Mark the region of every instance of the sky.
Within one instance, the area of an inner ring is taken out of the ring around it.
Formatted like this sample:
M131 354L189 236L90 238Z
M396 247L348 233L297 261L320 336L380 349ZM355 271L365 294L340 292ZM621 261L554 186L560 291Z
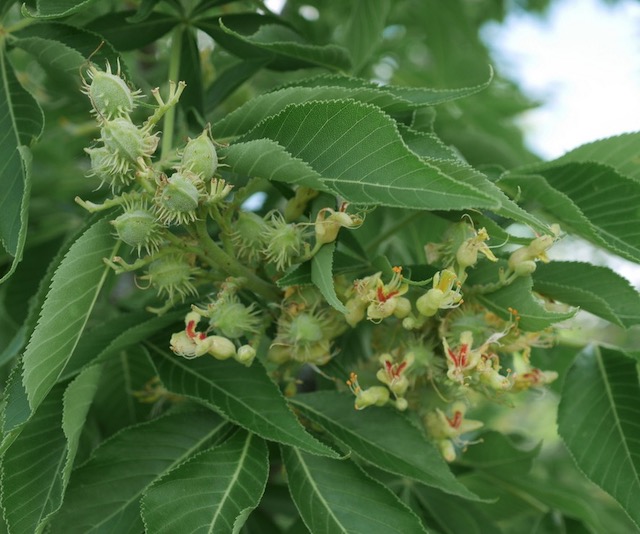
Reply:
M579 145L600 138L640 129L640 3L636 0L625 0L611 6L597 0L564 0L555 2L544 18L521 12L511 14L503 25L491 24L484 28L483 36L490 47L500 71L519 81L527 94L545 102L542 107L523 116L521 121L531 148L545 158L554 158Z

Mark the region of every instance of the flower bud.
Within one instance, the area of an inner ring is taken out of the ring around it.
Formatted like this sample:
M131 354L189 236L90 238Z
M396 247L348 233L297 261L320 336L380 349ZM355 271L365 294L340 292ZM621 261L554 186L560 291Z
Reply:
M373 386L365 390L361 390L359 394L356 396L355 407L357 410L361 410L369 406L375 405L376 406L384 406L389 400L390 396L389 391L386 387L380 386Z
M236 355L236 348L232 341L224 337L214 335L206 338L208 346L208 353L218 360L225 360Z
M200 136L194 139L190 139L187 143L182 154L181 163L181 167L198 175L204 180L210 180L214 175L218 166L218 159L215 147L205 130Z
M252 346L248 345L242 345L237 351L235 358L238 362L246 366L250 366L255 358L256 354L256 350Z
M426 317L430 317L436 314L444 298L444 292L436 288L433 288L428 290L425 294L418 298L416 302L416 307L419 312Z
M360 217L350 215L343 211L335 211L329 208L326 208L319 211L315 223L315 230L316 242L321 245L333 242L337 237L339 231L341 227L352 228L360 225L362 221ZM325 215L329 212L329 216Z

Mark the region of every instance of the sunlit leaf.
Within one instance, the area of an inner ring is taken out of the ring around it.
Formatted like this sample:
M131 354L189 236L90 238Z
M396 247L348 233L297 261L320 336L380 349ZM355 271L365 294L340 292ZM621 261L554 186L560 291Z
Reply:
M347 100L292 105L279 114L266 119L228 148L221 152L234 172L295 184L300 184L331 191L356 204L371 204L415 208L447 210L475 207L499 208L499 201L467 182L463 173L453 178L420 159L403 144L393 121L377 108Z
M337 297L333 280L333 254L335 250L335 243L329 243L322 246L322 248L316 253L311 262L311 280L331 306L338 311L345 314L347 311L343 304Z

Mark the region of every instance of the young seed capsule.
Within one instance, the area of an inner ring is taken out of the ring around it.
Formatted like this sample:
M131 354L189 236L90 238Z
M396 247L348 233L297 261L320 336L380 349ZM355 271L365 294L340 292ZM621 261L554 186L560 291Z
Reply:
M187 172L181 173L174 173L158 190L156 194L156 203L159 211L158 216L164 224L173 224L171 223L184 224L190 222L196 219L196 211L200 195L196 182L197 176Z
M107 72L101 71L91 65L88 73L92 83L85 85L85 92L89 97L96 113L100 117L108 119L125 116L132 112L135 106L134 94L129 88L123 79L118 75L111 73L109 65L107 68Z
M108 150L104 147L86 148L85 151L90 156L91 166L91 170L87 176L94 176L99 179L103 183L107 183L114 191L125 187L134 181L134 174L130 170L129 165L125 162L120 161Z
M140 129L127 118L121 117L113 120L105 121L104 125L101 131L101 138L107 150L121 159L131 164L136 165L138 158L146 156L150 157L156 150L158 143L158 137L154 135L150 135L146 130Z
M188 294L196 295L197 291L192 281L193 275L198 271L188 261L184 256L176 255L168 255L159 258L150 264L146 275L139 277L143 280L148 280L156 289L159 295L165 294L171 300L178 294L183 300Z
M214 175L217 169L218 163L217 153L211 140L205 130L199 137L189 140L184 149L181 161L181 168L188 170L198 175L204 180L210 180Z
M152 213L144 206L126 208L124 213L111 222L115 228L119 238L124 242L137 250L139 255L143 247L148 254L157 250L162 242L161 233L161 227L157 220L156 216Z

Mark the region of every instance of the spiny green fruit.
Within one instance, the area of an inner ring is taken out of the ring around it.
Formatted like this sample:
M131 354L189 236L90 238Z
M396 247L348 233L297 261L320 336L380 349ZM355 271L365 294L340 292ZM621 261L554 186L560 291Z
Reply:
M217 169L218 163L218 159L216 149L208 135L206 129L199 137L189 140L184 149L181 161L181 168L186 169L198 175L204 180L210 180L214 175Z
M267 226L267 224L262 217L252 212L245 212L241 211L238 215L237 219L233 225L233 232L231 236L232 243L236 249L237 256L241 259L249 263L253 263L259 259L262 250L266 244L263 233Z
M131 164L136 164L139 157L150 157L156 150L158 143L158 137L149 133L146 129L137 127L129 118L122 117L111 120L105 121L101 133L101 138L107 150L112 153L116 157Z
M124 165L120 165L112 153L104 147L85 148L85 152L90 155L91 169L88 176L95 176L103 183L107 183L113 189L119 189L125 187L133 182L135 177L128 164L124 161Z
M167 255L159 258L152 262L148 268L147 274L140 277L143 280L148 280L151 285L156 288L160 295L165 294L170 300L178 295L183 299L189 294L196 295L197 291L192 281L193 276L197 273L197 269L193 267L186 257L182 255Z
M102 71L93 66L89 67L88 74L90 78L90 83L85 83L84 91L89 97L93 107L99 118L110 119L127 115L132 112L136 104L135 100L139 93L132 92L120 75L119 68L117 74L113 74L109 64L107 64L107 72Z
M111 222L115 228L119 238L127 244L135 248L139 255L142 248L149 254L157 250L162 243L161 231L161 227L155 215L148 210L145 205L139 206L131 206L125 209L125 212Z
M156 201L159 211L158 216L164 224L171 224L173 223L184 224L195 220L200 194L197 184L199 180L198 176L188 171L180 173L176 172L161 185L156 195Z

